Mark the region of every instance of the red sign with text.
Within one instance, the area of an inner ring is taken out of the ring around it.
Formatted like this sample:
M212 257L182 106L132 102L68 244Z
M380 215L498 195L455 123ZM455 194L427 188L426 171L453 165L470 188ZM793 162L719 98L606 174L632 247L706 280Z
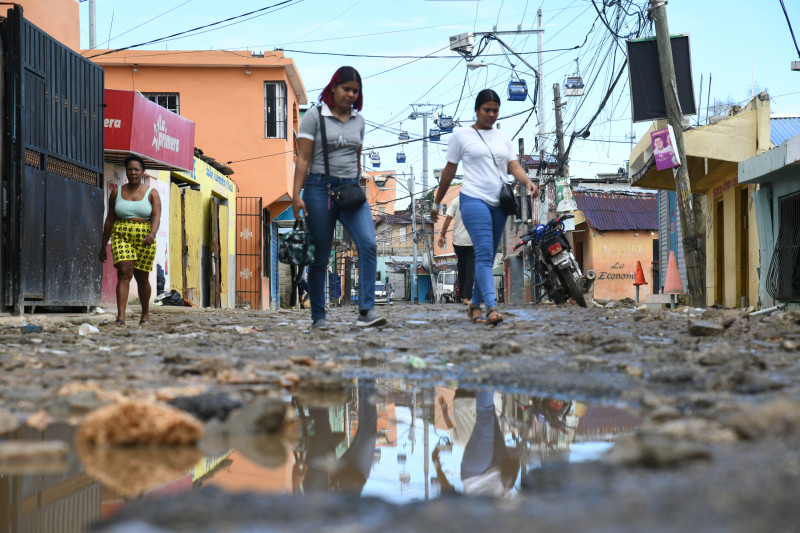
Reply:
M105 112L104 116L105 150L135 153L148 160L179 169L191 171L193 167L195 132L195 123L154 103L137 92L105 89Z

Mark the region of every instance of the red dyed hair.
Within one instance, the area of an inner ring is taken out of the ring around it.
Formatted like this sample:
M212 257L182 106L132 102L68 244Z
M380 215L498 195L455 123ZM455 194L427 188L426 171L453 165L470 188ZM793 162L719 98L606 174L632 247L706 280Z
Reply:
M324 103L332 108L334 106L333 91L333 86L352 81L358 82L360 88L358 96L353 107L360 112L363 106L363 88L360 75L355 68L348 66L343 66L336 71L331 79L319 96L319 101Z

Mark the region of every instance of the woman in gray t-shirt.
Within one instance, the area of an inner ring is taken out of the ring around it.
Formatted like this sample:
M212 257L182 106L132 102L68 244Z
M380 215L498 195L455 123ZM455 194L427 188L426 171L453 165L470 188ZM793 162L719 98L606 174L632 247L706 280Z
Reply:
M358 251L359 281L359 314L357 325L363 327L386 325L386 319L374 312L374 286L377 268L377 249L371 209L367 201L355 210L340 210L328 194L328 181L332 187L349 182L357 183L361 172L360 157L364 134L364 119L359 113L363 104L361 77L353 67L340 67L319 96L321 107L308 110L299 126L298 141L298 154L294 177L293 198L293 212L296 219L304 213L315 244L315 258L308 271L309 292L311 307L312 329L327 329L325 309L325 283L336 221L339 220L352 237ZM330 175L326 175L322 142L327 144ZM326 139L321 139L320 120L325 120Z

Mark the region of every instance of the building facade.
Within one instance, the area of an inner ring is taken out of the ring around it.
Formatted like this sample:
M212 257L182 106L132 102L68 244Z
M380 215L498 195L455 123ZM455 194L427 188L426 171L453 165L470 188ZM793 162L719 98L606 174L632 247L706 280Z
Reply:
M258 260L252 264L241 262L246 271L239 271L236 279L240 289L239 304L259 309L277 304L277 261L270 260L277 255L277 233L271 230L270 221L291 204L296 136L300 118L299 106L308 103L305 90L294 62L278 51L261 54L246 51L175 51L133 50L114 52L103 50L84 50L81 54L105 68L105 88L136 91L196 124L195 145L235 170L239 199L255 199L239 212L249 220L236 235L238 249L247 249L249 258ZM243 288L256 278L255 291ZM254 253L249 253L255 241L259 249Z

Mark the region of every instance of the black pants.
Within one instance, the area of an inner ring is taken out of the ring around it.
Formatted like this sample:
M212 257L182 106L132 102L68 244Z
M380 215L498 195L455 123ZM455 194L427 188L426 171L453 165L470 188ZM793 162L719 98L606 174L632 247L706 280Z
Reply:
M474 270L475 258L473 246L460 246L454 245L454 250L457 257L457 262L458 282L460 290L460 298L471 300L472 296L474 280Z

